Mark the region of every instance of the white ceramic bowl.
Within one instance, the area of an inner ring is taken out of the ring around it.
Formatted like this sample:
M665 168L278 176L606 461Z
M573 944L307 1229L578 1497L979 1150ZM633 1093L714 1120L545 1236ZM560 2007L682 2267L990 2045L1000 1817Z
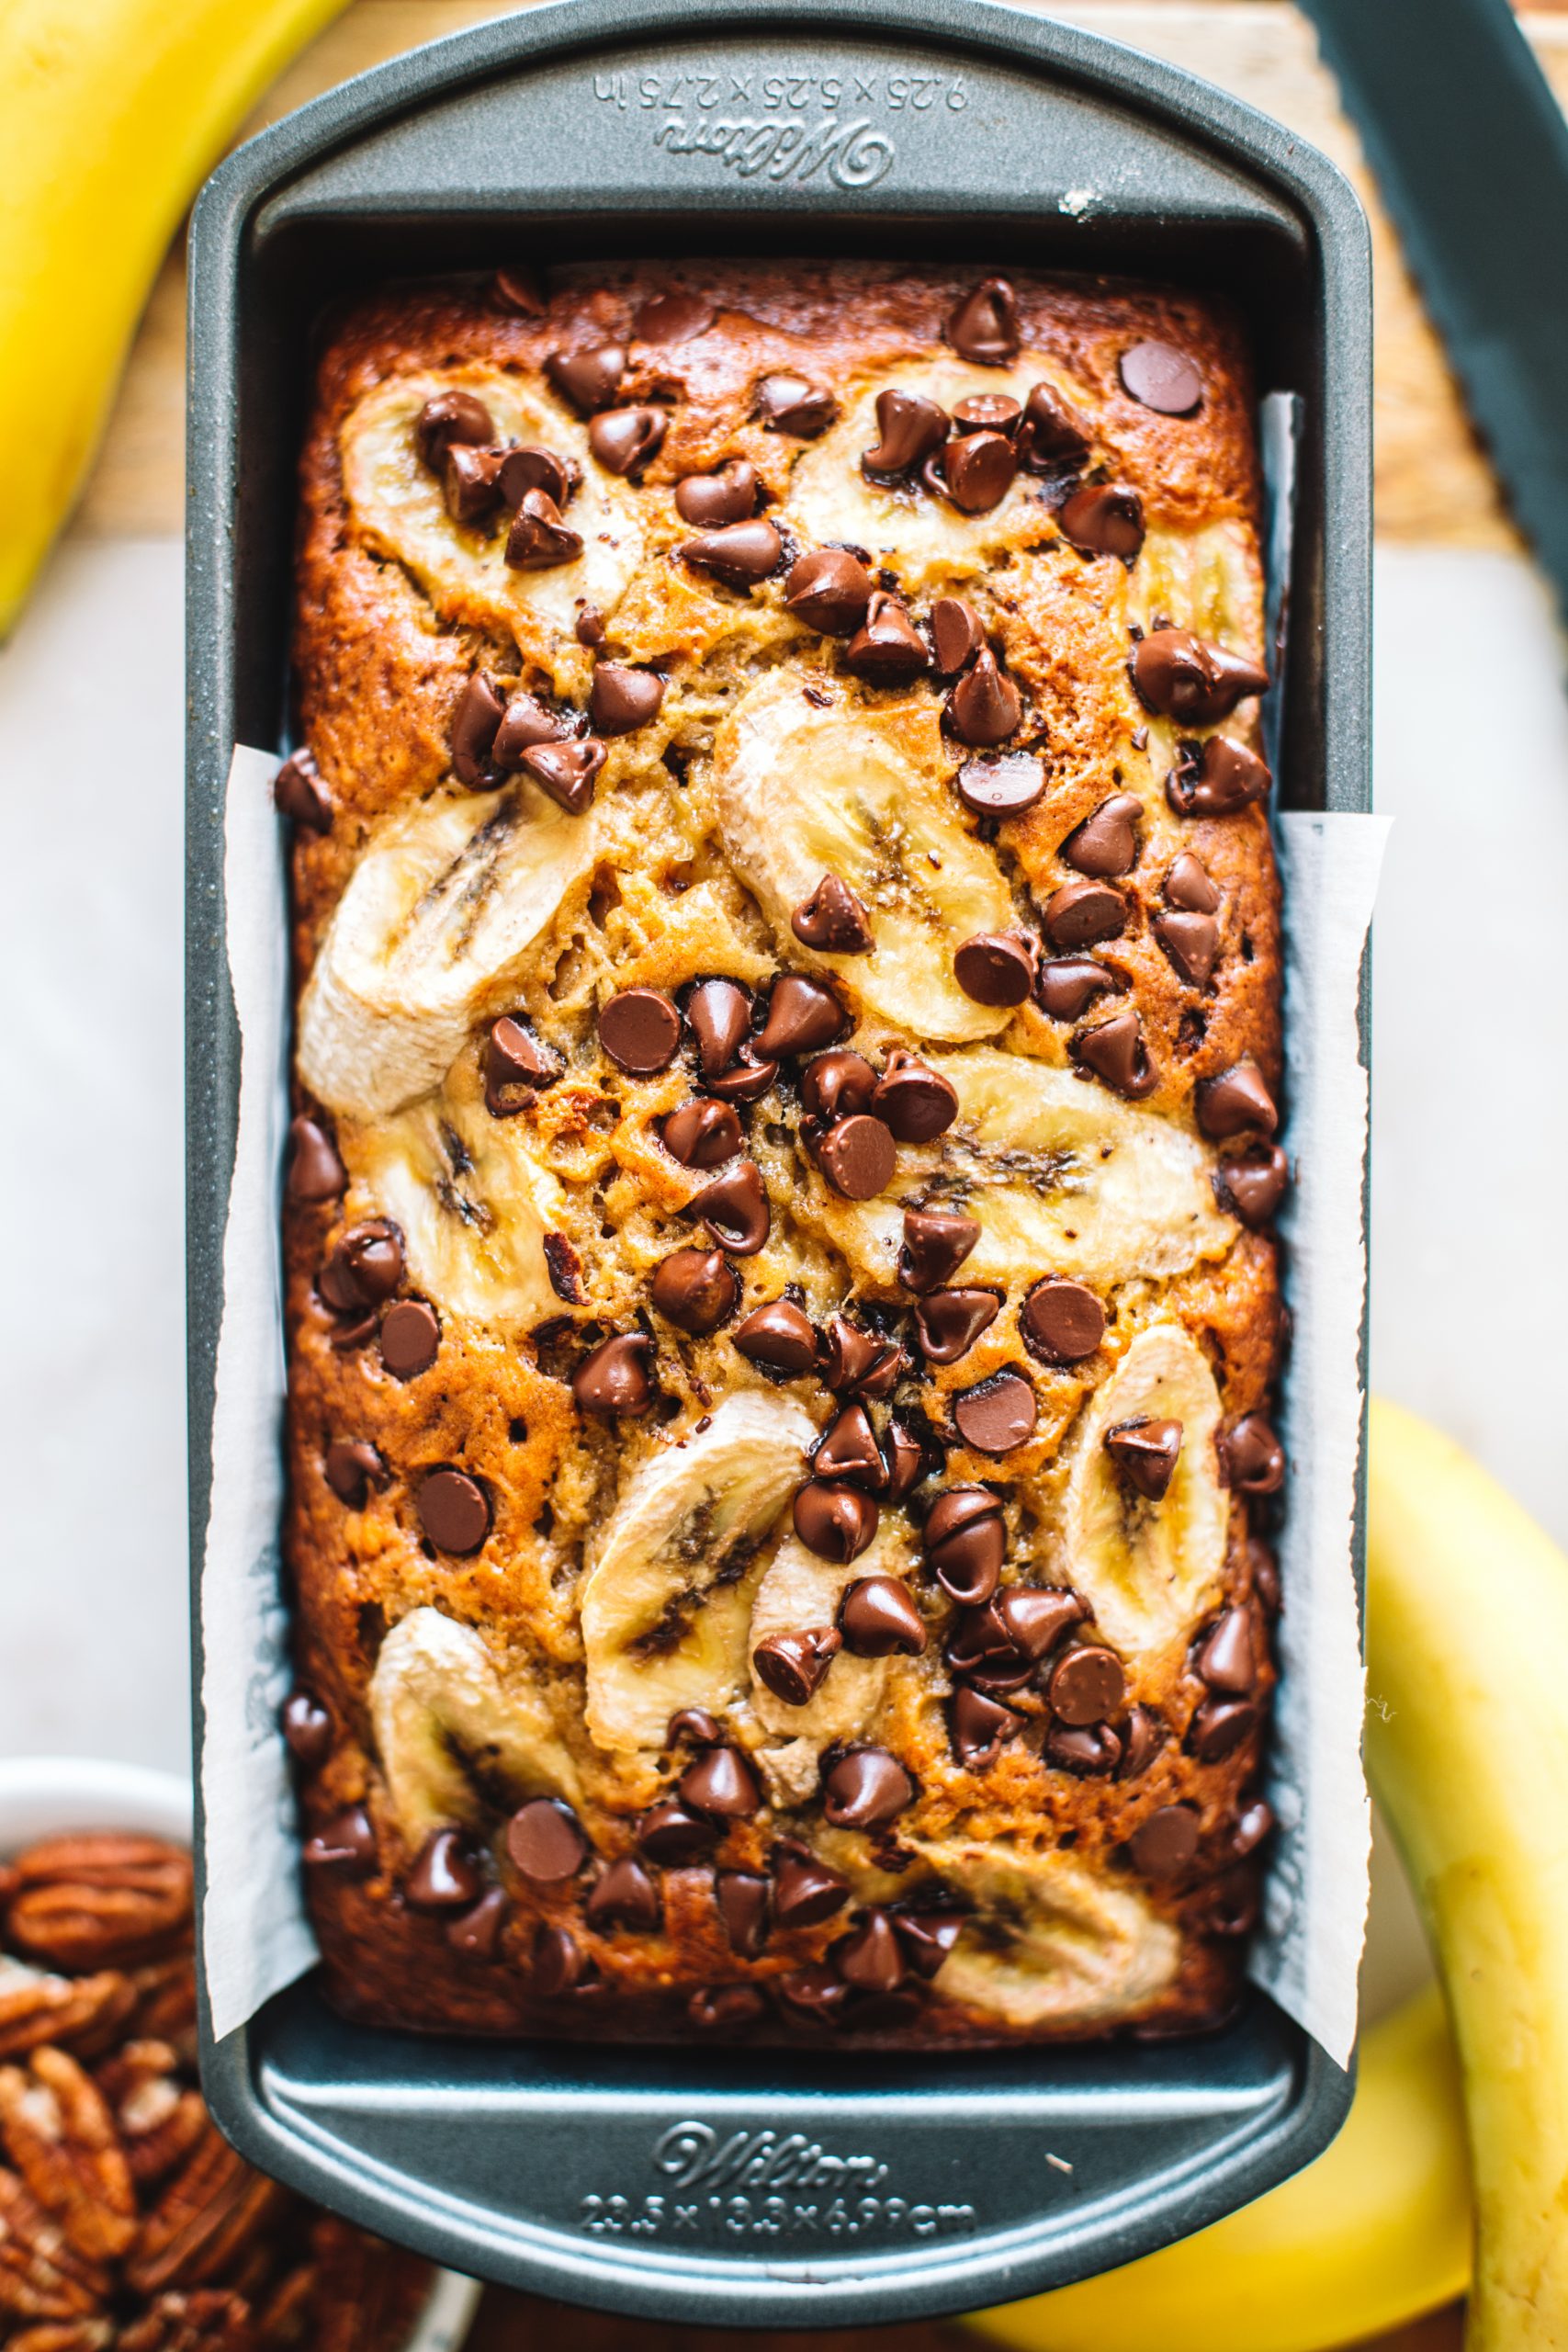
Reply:
M132 1829L188 1845L192 1832L192 1798L189 1785L173 1775L116 1762L79 1758L0 1759L0 1860L42 1837L71 1830ZM437 2269L429 2296L403 2352L456 2352L468 2335L482 2291L479 2283L448 2270Z

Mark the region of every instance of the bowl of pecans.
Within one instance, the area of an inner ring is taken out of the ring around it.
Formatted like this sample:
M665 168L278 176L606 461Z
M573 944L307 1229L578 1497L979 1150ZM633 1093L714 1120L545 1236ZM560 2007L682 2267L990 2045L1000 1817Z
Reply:
M0 1761L0 2345L6 2352L455 2352L468 2329L480 2290L314 2207L252 2168L229 2147L208 2115L197 2077L189 1787L173 1777L116 1763L72 1759Z

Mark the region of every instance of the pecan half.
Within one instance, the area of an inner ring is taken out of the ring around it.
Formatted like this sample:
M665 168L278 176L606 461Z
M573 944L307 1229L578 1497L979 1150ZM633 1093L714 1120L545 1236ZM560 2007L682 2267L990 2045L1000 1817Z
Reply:
M47 2041L83 2053L108 2046L128 2018L136 1999L130 1980L115 1970L73 1980L0 1957L0 2061L19 2058Z
M319 2215L311 2227L311 2243L318 2272L308 2352L389 2352L406 2340L427 2287L427 2274L417 2258L331 2216Z
M128 2041L96 2074L97 2086L111 2107L132 2179L141 2189L165 2178L191 2152L203 2132L207 2114L200 2094L177 2079L179 2056L173 2045L160 2039Z
M17 1886L6 1910L7 1939L21 1951L63 1969L85 1972L113 1964L132 1965L161 1957L189 1940L192 1918L192 1865L188 1855L157 1839L126 1834L67 1835L40 1842L15 1860Z
M161 2295L149 2312L118 2335L118 2352L254 2352L257 2343L249 2306L243 2297L229 2292L206 2290L188 2294L174 2292Z
M59 2221L73 2246L91 2259L111 2259L126 2252L137 2232L137 2211L129 2166L102 2093L74 2059L48 2044L33 2052L28 2068L0 2067L0 2140L33 2197Z
M155 2295L171 2287L186 2288L210 2283L234 2260L285 2202L285 2191L255 2172L231 2149L209 2120L190 2158L147 2217L126 2266L126 2281L140 2294Z
M54 2218L40 2206L16 2175L0 2167L0 2313L28 2319L62 2321L96 2315L111 2290L108 2274L73 2247Z
M188 1953L134 1971L131 1981L134 2001L132 2030L137 2037L160 2039L173 2043L182 2062L193 2067L197 2059L195 1970Z

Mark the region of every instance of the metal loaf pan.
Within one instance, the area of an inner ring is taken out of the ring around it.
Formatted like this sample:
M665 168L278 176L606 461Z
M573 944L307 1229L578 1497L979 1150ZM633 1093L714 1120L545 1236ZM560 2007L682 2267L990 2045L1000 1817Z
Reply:
M223 1220L236 1132L238 1048L222 938L222 789L233 742L276 743L282 727L295 469L307 398L312 322L333 297L391 276L592 254L824 252L1123 271L1225 289L1247 314L1264 387L1299 393L1303 415L1280 777L1295 806L1358 810L1368 806L1369 282L1364 220L1338 174L1273 123L1173 69L1067 28L977 0L568 0L440 41L312 103L230 158L207 187L193 225L189 618L190 1483L197 1565L207 1513ZM1256 2197L1319 2152L1344 2120L1352 2082L1260 1991L1225 2031L1205 2039L951 2057L716 2052L433 2040L345 2027L307 1978L202 2056L207 2094L224 2132L254 2160L318 2199L464 2270L589 2304L694 2323L828 2325L941 2313L1046 2288L1134 2257Z

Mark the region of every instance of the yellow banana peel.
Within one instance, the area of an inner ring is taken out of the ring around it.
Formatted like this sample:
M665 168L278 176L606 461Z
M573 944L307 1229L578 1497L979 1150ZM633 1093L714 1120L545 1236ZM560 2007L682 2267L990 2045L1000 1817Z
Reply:
M8 634L59 526L73 503L103 428L126 350L159 264L197 186L255 101L288 60L343 6L343 0L5 0L0 14L0 639Z

